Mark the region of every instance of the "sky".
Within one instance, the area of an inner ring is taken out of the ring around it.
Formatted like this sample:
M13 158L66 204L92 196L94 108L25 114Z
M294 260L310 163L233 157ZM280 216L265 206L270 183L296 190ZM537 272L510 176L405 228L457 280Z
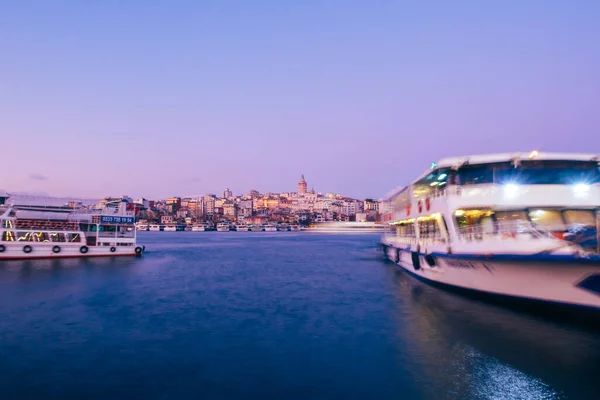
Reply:
M255 189L264 192L295 191L301 173L318 192L335 192L358 198L378 198L397 186L410 183L437 159L468 154L540 150L547 151L600 153L600 1L509 0L499 1L384 1L324 0L282 1L252 0L153 1L0 0L0 146L4 169L0 175L0 190L86 198L125 194L135 197L159 198L222 192L228 186L236 195Z

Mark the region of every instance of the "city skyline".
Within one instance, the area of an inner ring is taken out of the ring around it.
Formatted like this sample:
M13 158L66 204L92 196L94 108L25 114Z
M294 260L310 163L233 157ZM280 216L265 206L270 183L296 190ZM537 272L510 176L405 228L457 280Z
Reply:
M481 6L478 2L388 3L370 4L354 1L280 3L275 1L202 3L192 1L128 3L110 1L99 3L5 3L0 14L1 72L0 121L4 165L11 167L0 176L0 188L12 192L40 192L59 197L98 198L109 195L158 198L197 193L218 193L227 187L238 193L250 190L281 192L296 190L291 185L303 172L318 189L358 198L381 198L390 188L409 183L439 158L472 154L523 151L598 152L600 69L600 2L505 2Z

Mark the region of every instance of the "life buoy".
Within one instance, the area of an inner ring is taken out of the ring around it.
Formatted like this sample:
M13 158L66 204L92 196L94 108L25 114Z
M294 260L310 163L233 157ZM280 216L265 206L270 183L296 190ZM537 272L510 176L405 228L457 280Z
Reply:
M79 250L81 252L79 253L85 254L87 253L89 249L88 248L87 246L81 246Z
M5 246L0 244L0 253L4 252L6 248L5 247Z
M423 208L423 205L422 200L419 200L417 205L418 207L418 212L421 213Z
M500 237L503 239L512 239L516 238L516 234L512 232L508 232L510 233L505 233Z
M430 199L428 196L425 201L425 207L428 212L430 209L431 204L430 203Z
M61 249L61 247L57 245L55 245L54 247L53 245L52 252L57 254L60 253Z
M411 211L411 206L410 204L406 206L406 216L409 216Z
M115 248L114 246L110 248L110 252L113 252L113 254L116 250L116 246Z
M29 245L25 245L23 248L23 252L27 254L32 252L32 247Z
M138 247L135 248L135 251L136 255L140 256L143 250L142 248L138 246Z

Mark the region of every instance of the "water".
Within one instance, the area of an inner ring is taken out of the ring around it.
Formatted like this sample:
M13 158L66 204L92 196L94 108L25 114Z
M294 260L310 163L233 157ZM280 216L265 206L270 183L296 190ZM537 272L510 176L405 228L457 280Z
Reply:
M378 256L377 235L332 235L301 233L159 233L139 235L149 251L141 258L2 262L0 268L0 399L25 398L96 399L119 398L168 399L276 398L345 399L363 398L476 399L597 399L600 387L600 334L587 328L580 328L461 297L418 282Z

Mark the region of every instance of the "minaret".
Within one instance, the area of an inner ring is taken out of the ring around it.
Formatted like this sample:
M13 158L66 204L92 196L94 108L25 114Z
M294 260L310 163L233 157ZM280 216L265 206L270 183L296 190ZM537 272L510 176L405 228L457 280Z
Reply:
M307 183L304 177L302 174L300 182L298 184L298 193L301 194L306 194L307 190Z

